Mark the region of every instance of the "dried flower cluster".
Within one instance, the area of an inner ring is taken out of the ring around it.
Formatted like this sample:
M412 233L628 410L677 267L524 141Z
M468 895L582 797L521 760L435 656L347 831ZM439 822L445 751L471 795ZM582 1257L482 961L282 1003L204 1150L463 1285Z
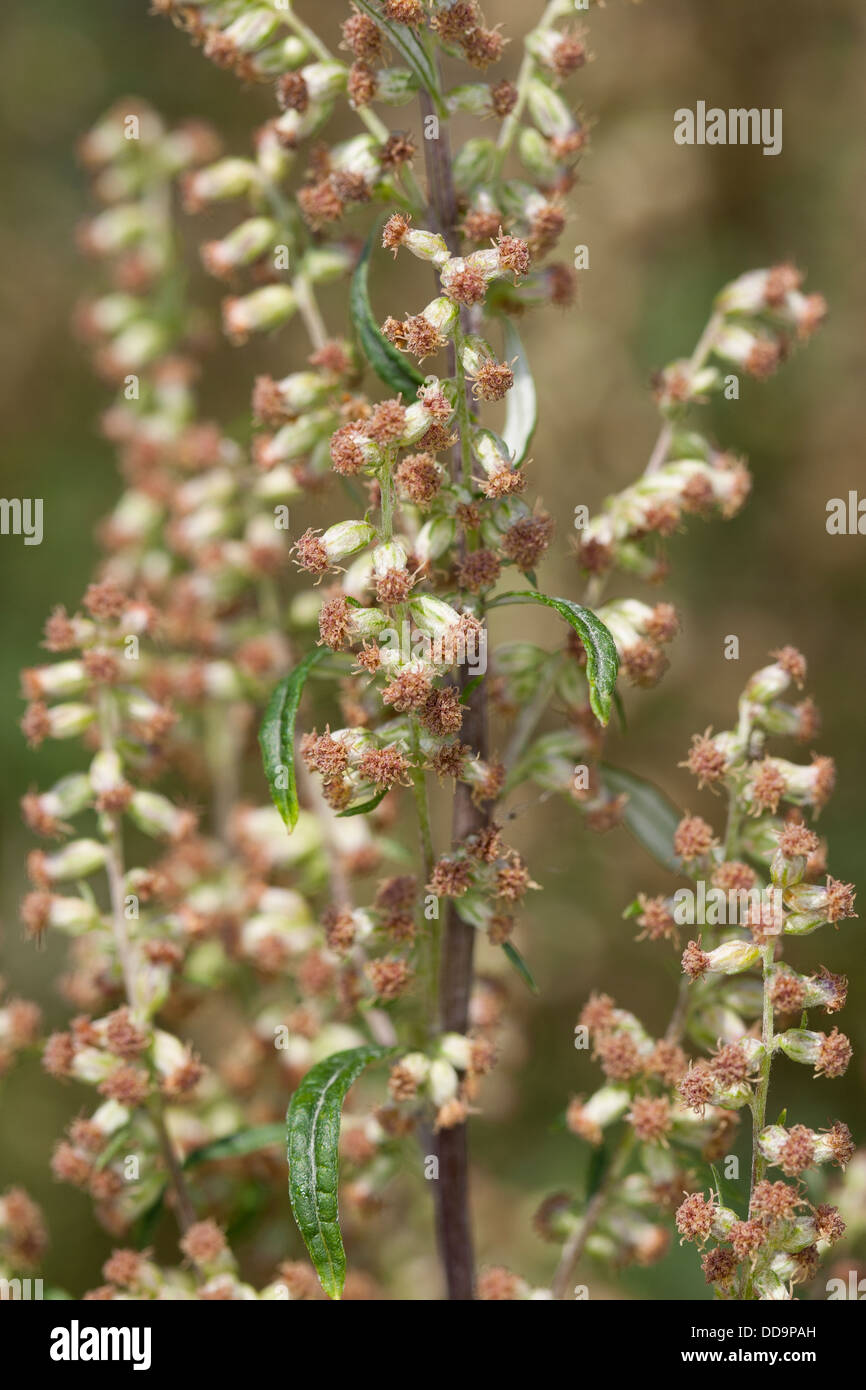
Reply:
M851 1058L851 1044L835 1025L826 1031L808 1027L810 1010L833 1016L846 1004L847 981L822 966L804 975L783 961L786 938L804 936L854 916L854 887L827 874L826 846L805 821L818 815L834 789L833 760L815 753L806 764L777 757L767 746L778 737L812 743L819 716L811 699L796 700L806 676L806 661L794 647L785 647L747 681L734 730L695 735L685 763L699 784L725 796L728 804L724 835L700 816L686 814L673 829L672 852L691 887L662 898L640 894L625 913L642 928L639 938L682 948L683 983L669 1029L661 1041L649 1037L638 1020L604 995L592 997L580 1020L607 1081L592 1097L571 1101L566 1118L570 1131L599 1146L608 1127L623 1123L605 1180L581 1212L568 1196L547 1202L538 1217L545 1234L565 1244L560 1280L567 1280L582 1250L613 1261L657 1259L667 1249L671 1231L657 1221L658 1210L675 1208L679 1237L699 1244L705 1279L725 1298L789 1299L796 1284L812 1279L821 1257L843 1233L846 1225L833 1205L811 1202L801 1178L825 1162L844 1168L855 1152L850 1130L839 1120L818 1133L802 1124L766 1123L772 1059L779 1054L812 1068L816 1079L842 1076ZM696 1157L709 1164L731 1157L741 1110L752 1114L751 1187L739 1213L724 1200L720 1182L705 1196ZM688 1044L704 1053L689 1058Z
M24 801L27 825L54 845L32 852L23 918L32 937L59 930L71 939L71 967L60 983L77 1016L42 1047L46 1070L96 1090L95 1108L74 1121L52 1159L55 1176L91 1192L102 1224L121 1241L92 1297L236 1299L320 1296L313 1270L295 1260L250 1283L226 1241L247 1177L283 1196L277 1125L288 1095L292 1183L312 1146L292 1149L310 1086L353 1081L366 1060L389 1060L387 1092L371 1110L350 1102L341 1136L343 1206L360 1218L386 1205L397 1171L435 1156L438 1243L449 1297L550 1298L499 1267L476 1275L469 1217L466 1124L494 1064L506 993L499 979L473 974L479 935L527 974L512 939L520 908L539 886L506 833L505 797L525 782L566 793L600 832L627 819L629 793L600 764L618 668L640 688L660 680L679 621L671 603L600 598L615 568L640 581L665 577L659 544L690 514L733 516L749 493L746 468L683 425L685 411L724 384L725 363L763 379L824 314L788 265L747 275L726 288L691 359L668 367L657 382L663 428L644 474L583 528L576 562L589 581L583 604L542 594L535 574L554 536L553 518L526 498L536 391L515 322L532 308L571 305L577 276L567 261L553 260L588 132L562 92L588 55L569 0L553 0L527 37L517 81L487 76L506 44L472 0L361 0L350 6L336 55L289 6L262 0L154 0L216 63L273 88L276 108L246 156L222 153L214 132L197 122L171 130L142 102L119 102L81 144L102 209L81 231L81 246L106 269L106 291L79 309L76 326L117 395L102 430L118 451L125 490L100 531L105 555L78 609L51 614L44 643L59 659L24 672L27 740L78 739L82 768ZM740 1106L756 1112L755 1188L748 1222L692 1191L677 1217L682 1233L721 1241L704 1264L722 1290L787 1289L812 1248L835 1237L831 1210L811 1212L793 1187L790 1212L762 1175L768 1161L790 1176L845 1148L843 1126L823 1136L764 1125L770 1058L779 1048L833 1076L848 1062L845 1039L797 1029L773 1033L773 1011L842 1007L843 983L826 974L801 978L774 960L775 937L750 920L751 935L690 941L683 964L694 984L661 1040L601 995L581 1018L608 1081L568 1110L568 1127L592 1143L623 1119L627 1141L583 1217L565 1197L544 1204L538 1228L566 1246L553 1294L560 1295L583 1247L614 1259L658 1259L670 1236L646 1208L673 1208L692 1184L690 1156L723 1154ZM779 806L820 808L833 784L828 759L804 768L764 755L767 735L814 736L814 707L781 703L805 664L788 649L747 687L737 732L697 739L688 759L701 784L725 787L733 806L724 850L702 819L686 817L674 848L691 879L728 890L759 886L761 863L783 892L784 931L801 933L852 913L849 887L807 885L819 847ZM236 220L200 248L205 271L227 285L222 328L235 346L288 324L306 337L304 369L254 381L251 441L197 415L194 385L207 328L187 293L175 222L175 188L187 214ZM549 607L567 624L554 650L526 641L492 643L498 609L529 602ZM40 1221L20 1193L0 1201L0 1248L13 1269L43 1244ZM373 318L366 275L397 257L420 262L409 310L390 298L383 322ZM28 1004L0 1007L0 1056L34 1043L40 1022ZM146 1248L165 1203L178 1217L182 1265L161 1269ZM634 909L646 938L678 939L671 904L642 897ZM328 703L318 724L294 722L307 676L324 678ZM744 1020L761 995L726 976L764 963L764 1030L759 1038ZM351 280L337 332L328 330L318 291ZM409 801L417 827L417 865L389 834ZM453 824L443 837L429 809L434 782L453 790ZM337 484L348 498L349 516L322 527L322 497ZM357 132L328 144L327 123L346 103ZM453 118L486 122L451 155ZM226 1014L217 1041L201 1022L217 992ZM412 130L391 127L378 112L413 105ZM691 1066L681 1046L687 1034L716 1052ZM346 1296L380 1296L371 1276L353 1275ZM333 1205L333 1174L303 1180ZM249 767L259 726L268 782ZM469 80L447 89L442 66L458 63ZM642 1160L607 1200L634 1147ZM498 432L481 415L502 401L506 414ZM343 1247L336 1227L327 1234L332 1268ZM566 726L537 733L552 705ZM297 1220L322 1275L300 1206Z

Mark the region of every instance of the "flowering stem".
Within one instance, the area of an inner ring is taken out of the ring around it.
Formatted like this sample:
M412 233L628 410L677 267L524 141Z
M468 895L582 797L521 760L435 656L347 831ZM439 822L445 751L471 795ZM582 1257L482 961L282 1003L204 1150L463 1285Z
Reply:
M121 821L119 814L113 811L104 813L107 851L106 869L110 899L112 932L129 1005L133 1010L136 1006L136 975L131 944L126 926L124 884L125 875ZM115 739L116 711L110 691L106 689L100 693L99 708L100 745L103 752L113 752Z
M176 1197L176 1215L181 1231L185 1233L196 1222L196 1215L177 1155L165 1122L162 1100L159 1098L153 1109L152 1114L166 1165Z
M531 52L525 48L517 80L517 99L513 108L502 123L497 143L495 166L495 172L498 177L518 130L527 99L530 82L536 70L535 60ZM542 33L553 26L556 20L563 15L563 7L562 0L550 0L538 24L532 32Z
M449 1300L466 1301L474 1299L474 1255L469 1203L469 1162L466 1123L441 1130L438 1135L438 1180L435 1185L437 1239ZM442 1030L466 1034L469 1022L469 1001L472 984L475 931L459 917L453 902L448 907L440 945L438 1024ZM432 221L454 254L460 253L456 229L457 213L448 125L442 121L437 139L424 141L425 159ZM453 452L453 476L468 479L471 473L470 416L460 352L462 329L458 326L450 354L457 383L457 423L460 439ZM451 841L461 845L485 823L485 816L473 802L469 788L459 781L455 793ZM463 728L464 739L482 759L486 756L486 695L483 682L472 691L465 709ZM423 90L420 95L422 117L434 114L433 98ZM460 671L459 688L464 690L469 678L465 667Z
M110 895L112 932L123 977L126 996L130 1008L135 1012L137 995L134 950L126 928L124 883L125 873L121 819L117 812L105 812L104 816L108 854L106 868ZM195 1213L172 1142L165 1123L162 1097L158 1093L154 1099L152 1112L171 1183L176 1193L178 1222L184 1233L195 1221ZM100 693L99 710L100 748L106 753L115 749L116 709L110 690L105 690Z
M571 1287L572 1279L589 1237L605 1205L612 1187L623 1171L630 1155L634 1142L634 1131L629 1127L622 1135L602 1181L587 1206L583 1218L567 1240L551 1286L554 1299L563 1300Z
M634 1130L629 1126L622 1134L601 1184L588 1204L582 1220L565 1245L552 1284L553 1298L563 1299L570 1288L574 1273L588 1239L601 1215L614 1183L623 1172L634 1142ZM675 1044L681 1039L687 1022L690 997L690 983L687 977L682 977L676 1002L664 1035L666 1042Z
M769 986L769 975L772 968L774 955L774 943L772 942L762 948L763 978L762 1043L765 1050L752 1104L753 1126L753 1140L750 1203L756 1185L765 1175L766 1161L759 1148L759 1136L766 1122L766 1112L772 1062L774 1027L774 1015Z
M394 484L391 469L391 461L390 459L379 475L379 482L381 505L381 518L380 541L385 542L389 541L393 538Z
M435 859L426 775L423 769L416 720L410 719L413 758L415 763L412 772L412 787L418 818L420 847L424 868L424 884L429 883L433 870ZM440 945L438 919L427 920L424 915L422 927L425 955L425 980L427 1032L435 1027L436 1002L436 984L439 967ZM422 905L426 888L421 893Z
M714 345L717 334L724 321L723 315L719 312L714 312L708 321L688 362L688 374L691 376L703 367ZM649 475L659 470L665 463L673 435L673 425L669 420L663 426L657 438L645 470L645 475Z
M308 278L298 275L291 284L296 296L298 309L309 335L313 348L318 351L328 341L328 333L311 284Z

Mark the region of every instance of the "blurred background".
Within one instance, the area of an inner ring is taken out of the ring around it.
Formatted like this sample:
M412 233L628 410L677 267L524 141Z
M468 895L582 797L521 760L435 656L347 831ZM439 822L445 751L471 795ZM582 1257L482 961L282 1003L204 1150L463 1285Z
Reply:
M766 385L743 380L740 400L711 407L711 435L751 461L755 490L744 511L731 523L695 523L670 546L671 576L656 596L674 601L683 619L668 675L655 691L627 693L628 733L614 735L611 757L656 780L680 806L712 819L719 809L678 765L694 731L729 727L740 687L772 648L791 641L809 656L809 688L825 715L820 748L838 759L839 789L820 822L836 877L862 882L866 808L864 537L826 534L826 502L866 484L861 452L866 426L866 351L865 14L858 0L729 0L723 8L691 0L613 1L588 17L593 62L569 84L593 130L562 251L584 242L591 253L575 308L537 314L524 329L542 404L531 481L558 522L558 537L539 579L548 592L581 593L571 546L573 507L597 504L642 471L658 426L648 386L652 369L691 351L718 288L744 270L793 258L830 302L830 318L813 342ZM25 945L16 915L29 839L19 823L18 800L32 783L48 784L64 765L55 744L31 754L19 731L18 669L38 661L41 624L53 603L77 603L97 555L93 529L120 490L111 451L96 434L95 418L109 399L67 326L76 301L93 288L97 272L76 253L75 228L88 211L87 187L74 159L75 139L117 98L136 92L173 120L197 114L217 125L230 152L245 153L250 130L273 112L270 96L212 67L167 21L147 15L147 0L6 0L0 19L0 137L4 175L0 236L0 403L3 421L2 495L45 498L45 541L38 548L0 537L3 604L0 673L2 972L13 993L39 1000L52 1027L67 1016L53 988L62 952ZM509 1075L491 1082L483 1116L473 1124L480 1259L546 1282L555 1252L532 1234L531 1215L543 1195L579 1181L587 1152L561 1125L567 1098L597 1085L597 1070L571 1043L577 1013L591 988L607 990L656 1032L665 1025L677 977L675 953L633 941L620 913L637 891L670 892L674 884L623 832L591 837L570 807L547 801L517 818L513 832L544 892L533 896L517 938L541 987L538 1000L513 990ZM52 1242L45 1273L51 1282L80 1289L96 1284L110 1241L94 1234L88 1199L52 1182L47 1166L53 1142L83 1097L45 1077L35 1061L20 1064L0 1091L0 1188L22 1182L46 1209ZM842 1116L862 1143L866 977L857 922L796 942L791 964L849 974L854 1002L839 1022L856 1046L846 1078L814 1084L807 1069L782 1061L775 1069L770 1108L817 1127ZM678 147L673 142L673 111L702 99L709 105L783 108L785 146L777 158L763 158L760 148ZM289 333L239 353L215 338L203 385L203 410L243 421L255 370L281 374L301 360ZM627 1271L616 1283L617 1297L694 1298L695 1252L675 1248L659 1267ZM541 0L486 0L486 19L520 33ZM215 315L220 290L200 277L198 288ZM740 661L724 660L724 638L740 638ZM326 23L335 30L346 7L330 3ZM520 56L514 42L502 67L512 77ZM590 1281L594 1298L612 1291L597 1273ZM316 19L323 8L299 1L298 12ZM414 308L408 294L382 310Z

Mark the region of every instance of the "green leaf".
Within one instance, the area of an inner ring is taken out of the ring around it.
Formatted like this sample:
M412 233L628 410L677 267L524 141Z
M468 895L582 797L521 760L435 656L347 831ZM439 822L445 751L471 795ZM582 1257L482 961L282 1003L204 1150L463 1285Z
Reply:
M491 608L511 603L537 603L554 609L567 621L578 634L586 652L590 705L600 723L604 725L608 723L619 666L619 658L613 638L608 629L593 611L570 600L548 596L535 590L523 590L497 595L487 607Z
M349 817L368 813L374 810L381 802L387 794L388 788L385 787L371 798L362 804L351 807L343 811L337 813L337 818Z
M338 1217L339 1143L342 1103L350 1087L368 1064L390 1057L397 1049L376 1045L367 1045L333 1054L317 1064L307 1073L292 1097L287 1114L288 1157L290 1166L289 1190L293 1213L325 1292L332 1299L340 1299L345 1279L346 1263Z
M611 1157L610 1148L606 1141L592 1149L587 1169L586 1182L586 1201L589 1202L599 1189L605 1177Z
M357 0L357 8L373 20L385 35L389 43L400 55L425 90L429 93L440 116L447 117L448 113L440 95L435 66L420 37L408 26L390 22L370 0Z
M379 237L379 226L375 225L371 231L352 278L350 293L350 306L352 319L364 356L378 376L395 391L413 399L424 378L414 365L391 343L384 337L373 315L368 289L368 270L373 248Z
M721 1206L728 1207L738 1214L743 1200L741 1193L719 1174L715 1164L710 1164L715 1191Z
M268 704L259 733L259 740L264 768L273 802L290 831L296 826L299 810L294 760L294 737L296 716L304 686L311 669L325 654L324 648L315 648L276 687ZM285 780L285 787L279 784Z
M537 400L534 382L519 334L510 319L506 319L504 326L505 358L510 364L513 360L514 383L506 398L506 416L502 437L516 466L525 459L537 422Z
M109 1165L128 1143L131 1124L126 1124L116 1131L110 1140L99 1154L93 1166L95 1171L100 1171Z
M152 1204L139 1217L135 1224L133 1238L134 1244L141 1249L151 1244L156 1233L165 1208L165 1195L167 1184L165 1184Z
M184 1164L184 1168L192 1168L204 1163L242 1156L259 1151L275 1143L283 1143L285 1136L284 1125L279 1123L250 1127L221 1138L192 1150L187 1157Z
M614 795L625 793L629 796L623 812L626 826L633 835L658 862L673 872L680 873L681 867L673 848L673 836L682 814L660 789L650 782L628 771L602 763L601 774L604 787Z
M464 705L468 705L472 694L478 687L484 679L484 672L470 679L463 688L460 697L460 703Z
M506 956L533 994L538 994L539 990L532 974L523 956L511 942L507 941L502 943L502 948Z

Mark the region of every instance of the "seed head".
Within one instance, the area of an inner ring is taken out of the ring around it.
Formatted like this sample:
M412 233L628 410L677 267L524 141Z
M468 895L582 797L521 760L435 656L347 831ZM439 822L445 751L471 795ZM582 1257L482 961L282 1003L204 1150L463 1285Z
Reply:
M679 823L674 834L674 851L686 862L693 862L707 855L717 842L716 838L711 826L700 817L687 815Z
M716 1210L716 1201L712 1192L706 1197L701 1193L688 1194L678 1208L675 1217L676 1225L681 1237L680 1244L685 1240L693 1241L702 1246L712 1233Z

